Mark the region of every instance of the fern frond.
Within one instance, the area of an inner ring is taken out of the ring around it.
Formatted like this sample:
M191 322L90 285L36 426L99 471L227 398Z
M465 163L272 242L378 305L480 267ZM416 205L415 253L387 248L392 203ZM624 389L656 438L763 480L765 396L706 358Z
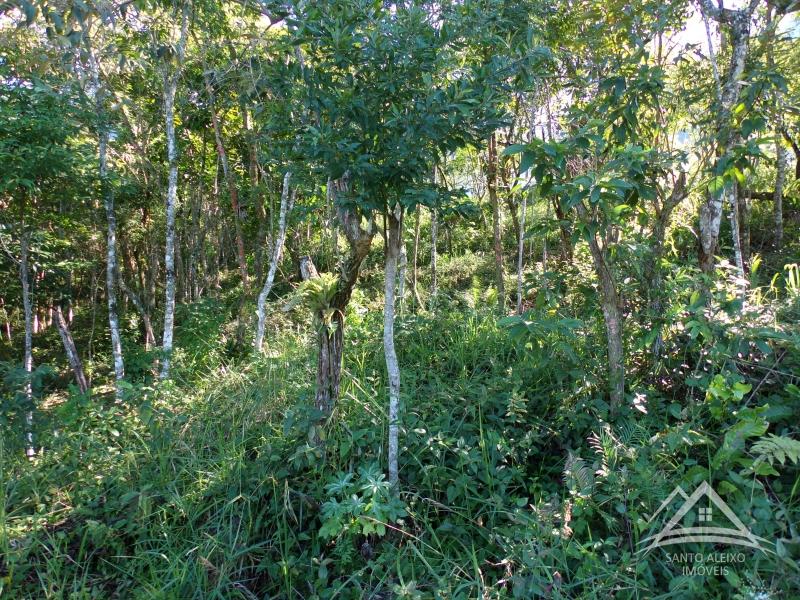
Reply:
M594 478L590 467L585 460L575 454L569 450L564 469L564 481L568 488L582 496L590 496L594 485Z
M751 446L751 451L757 455L756 459L756 463L767 461L772 466L776 460L782 465L785 465L787 459L796 465L800 460L800 441L784 436L778 436L770 433L769 435L761 438Z

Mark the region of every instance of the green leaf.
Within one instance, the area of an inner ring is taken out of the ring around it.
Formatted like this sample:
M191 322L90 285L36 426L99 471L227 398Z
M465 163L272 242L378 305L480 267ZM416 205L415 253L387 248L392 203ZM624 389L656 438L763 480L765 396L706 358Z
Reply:
M508 156L518 154L523 152L527 150L528 146L524 144L513 144L506 147L500 154L504 156Z
M715 198L719 198L723 191L725 187L725 181L723 177L719 175L717 175L709 181L708 188L710 194Z
M535 157L533 153L528 152L524 152L519 166L519 173L522 174L526 172L530 169L534 162Z

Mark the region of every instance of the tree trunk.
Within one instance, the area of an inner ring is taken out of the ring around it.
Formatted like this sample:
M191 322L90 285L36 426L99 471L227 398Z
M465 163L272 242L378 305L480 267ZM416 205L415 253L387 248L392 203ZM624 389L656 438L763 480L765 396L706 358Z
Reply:
M243 344L247 320L245 311L247 300L250 294L248 274L237 187L234 175L229 165L228 157L224 147L221 129L215 106L215 96L210 82L206 76L205 84L210 103L210 111L212 124L215 136L216 147L229 193L231 208L233 214L238 263L243 290L240 300L236 339L238 347Z
M740 240L744 270L745 274L749 274L750 270L751 244L751 210L752 200L749 191L739 188L737 197L738 203L739 220Z
M716 117L716 129L718 145L717 152L719 161L726 156L734 140L733 133L730 123L732 110L738 98L740 81L744 71L748 50L751 17L758 3L756 0L751 0L750 5L738 10L734 10L715 7L709 0L700 0L704 15L714 18L720 25L727 25L730 32L731 53L729 66L724 81L718 82L719 111ZM727 186L721 194L709 194L706 201L701 205L698 224L700 232L699 259L700 266L704 273L711 274L714 269L714 255L718 242L719 232L725 199L732 208L738 203L733 186ZM709 44L714 72L718 72L712 48Z
M438 212L435 207L431 209L431 303L434 303L438 292L437 263L438 251L437 253L438 231Z
M99 174L105 211L107 219L106 278L108 312L111 337L115 379L115 394L118 401L123 397L123 390L121 383L124 378L124 364L121 343L121 338L117 308L116 277L118 273L116 239L116 221L113 190L108 179L108 145L110 136L104 105L105 95L100 76L100 70L87 36L84 38L92 80L95 87L95 104L99 120L98 147Z
M780 138L780 134L776 131L775 141L776 161L776 174L775 187L773 201L773 209L775 229L774 236L774 242L777 249L781 248L783 244L783 192L786 176L786 164L787 160L786 151ZM798 166L800 166L800 160L798 160Z
M148 312L138 295L125 284L124 280L121 276L119 280L120 287L124 293L132 303L139 314L142 321L145 334L145 350L147 351L156 344L154 330L153 332L152 323Z
M783 124L783 104L780 92L776 91L774 98L776 109L775 134L776 175L773 199L773 211L775 228L774 237L774 245L776 249L782 248L783 234L783 189L785 184L786 166L786 153L781 138L781 133L784 129ZM766 55L767 69L775 70L774 52L776 28L777 23L773 21L773 7L769 5L766 12L767 28Z
M11 317L7 310L4 298L0 298L0 307L2 308L5 322L4 329L6 335L7 341L11 342L12 336Z
M22 292L24 319L24 368L26 375L24 390L26 405L25 423L26 429L25 433L26 439L26 455L32 459L35 455L35 450L33 432L33 406L32 379L33 363L32 350L33 320L29 270L29 236L23 221L22 226L23 230L20 239L21 254L20 259L20 276Z
M264 275L263 271L264 251L264 238L266 234L266 215L261 195L258 164L258 150L256 140L251 129L249 115L244 97L240 95L240 108L242 115L243 128L246 137L248 152L248 170L250 181L250 201L255 208L258 224L254 261L255 271L255 281L260 282Z
M621 305L606 249L601 248L595 236L590 236L588 242L589 248L593 259L594 269L599 281L601 297L601 306L604 318L607 337L607 354L608 358L610 407L612 415L618 410L624 399L625 382L622 319L622 312ZM577 207L580 217L589 224L588 211L580 203Z
M315 402L315 406L325 418L329 416L332 412L339 395L343 355L344 323L343 315L338 311L332 315L330 326L320 326L317 334L318 352Z
M315 397L315 405L326 417L330 415L338 399L343 355L344 323L344 313L359 275L361 265L370 251L375 232L374 220L371 215L365 227L361 226L362 215L356 209L341 205L337 206L337 216L340 228L348 242L351 251L342 263L337 290L328 308L331 309L331 327L321 327L318 336L318 356L317 385ZM348 188L347 177L332 182L335 193L346 193ZM316 318L317 322L324 322L323 315L319 314Z
M662 344L661 330L660 324L662 317L661 283L663 278L661 260L664 250L664 242L667 228L670 222L673 211L687 196L686 185L686 172L681 172L677 179L670 196L666 198L661 205L656 204L656 218L651 237L650 253L645 261L643 271L644 279L643 284L649 299L648 305L650 313L650 319L659 326L659 333L652 347L653 355L657 356L660 352Z
M164 97L168 163L169 163L168 186L166 205L166 241L165 264L166 277L165 288L164 322L162 343L163 355L160 375L161 379L169 378L173 340L176 286L175 277L175 224L177 197L177 187L178 171L177 152L175 135L174 104L177 86L177 76L165 78Z
M174 105L178 80L183 63L188 29L190 3L183 5L180 37L177 43L177 65L171 73L166 66L163 78L164 111L167 145L167 155L169 167L166 207L166 239L165 262L166 279L165 288L164 323L162 343L163 359L160 375L161 380L169 378L173 345L176 284L175 277L175 225L177 198L178 166L178 157L175 132Z
M498 298L498 310L501 314L505 312L506 297L505 293L502 248L500 207L497 194L497 162L496 137L493 132L489 139L487 155L486 175L487 179L487 188L492 208L493 242L495 263L495 275Z
M519 222L518 247L517 274L517 305L516 310L518 315L522 315L523 275L524 245L524 238L525 222L527 207L527 193L523 193Z
M55 308L55 316L56 322L68 360L76 380L76 382L81 393L86 393L89 387L77 349L67 323L63 315L61 307L57 305Z
M258 297L257 306L258 321L254 347L257 352L262 351L266 316L265 311L266 301L273 286L275 274L280 261L286 236L287 222L287 216L291 211L294 199L294 192L290 191L291 172L287 171L284 177L279 217L279 229L275 240L266 281Z
M421 207L417 206L415 213L414 242L412 257L412 293L416 306L416 311L423 307L418 290L418 257L421 215Z
M739 280L739 284L742 288L746 287L745 278L745 269L742 248L740 222L738 184L733 184L729 218L730 222L732 239L734 248L735 262L738 270Z
M115 393L118 400L123 397L123 389L121 383L124 378L124 368L119 321L117 310L116 275L118 273L116 247L116 223L113 192L108 181L107 158L108 131L103 124L103 131L101 131L99 148L100 176L107 219L107 247L106 276L107 298L115 378Z
M388 218L387 244L385 262L385 284L384 329L383 335L385 359L387 369L389 393L388 426L388 481L395 488L398 483L399 420L400 386L400 371L395 347L394 332L394 321L395 291L397 272L397 266L402 240L402 210L398 207L396 214L389 212Z
M397 298L398 312L402 314L404 306L405 289L405 285L407 269L407 251L403 237L401 234L401 243L399 253L397 275Z

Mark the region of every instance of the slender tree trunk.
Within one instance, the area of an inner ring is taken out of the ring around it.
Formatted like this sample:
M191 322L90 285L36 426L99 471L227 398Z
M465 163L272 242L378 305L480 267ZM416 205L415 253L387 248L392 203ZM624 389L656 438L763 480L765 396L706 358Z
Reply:
M402 314L404 306L405 288L405 284L407 269L407 253L403 236L401 231L401 241L399 253L397 275L398 279L397 284L397 292L396 296L398 312Z
M621 304L606 248L600 246L595 236L590 236L588 243L599 285L601 294L601 307L603 314L607 337L607 352L608 360L610 407L612 414L616 412L624 400L625 379L623 339L623 318ZM580 216L585 223L589 224L588 211L580 204L576 207Z
M357 210L340 204L337 208L337 217L339 226L350 247L349 255L341 262L339 281L336 292L330 304L330 327L320 327L318 331L318 366L316 384L315 405L325 417L329 416L338 400L343 354L344 326L344 314L360 272L361 265L369 253L376 230L373 216L368 219L365 227L361 226L362 216ZM347 176L332 182L334 193L345 193L348 188ZM316 321L321 324L324 320L324 315L316 314Z
M402 239L402 211L398 209L397 214L389 213L388 218L387 244L385 262L385 293L384 316L384 331L383 335L385 358L387 369L389 390L388 431L388 481L394 487L398 485L399 419L400 389L400 372L394 341L395 292L398 261Z
M492 208L493 241L495 264L495 275L498 298L498 310L501 314L505 312L506 297L504 279L502 247L500 207L497 194L497 160L496 137L493 132L489 139L487 157L486 173L487 181L487 188Z
M438 212L435 207L431 209L431 291L431 302L434 303L438 292L437 263L438 251L437 253L438 233Z
M267 278L258 298L257 305L258 323L254 346L257 352L262 351L265 330L266 314L265 310L266 301L273 286L275 274L280 261L286 236L287 222L287 216L291 211L295 193L290 190L291 172L287 171L284 177L279 217L279 227L272 252Z
M118 271L116 247L116 222L113 191L108 181L107 157L108 132L104 124L100 136L99 152L100 156L100 176L107 219L107 247L106 276L107 298L115 378L115 391L117 399L121 399L123 395L123 388L121 384L124 378L124 368L119 321L117 310L116 275Z
M7 341L11 342L12 338L11 316L6 308L6 306L4 298L0 298L0 305L3 311L5 324L4 329L6 335Z
M527 193L523 193L519 222L518 250L517 273L517 306L516 308L518 316L522 314L523 279L524 244L525 219L527 208Z
M169 167L166 207L166 234L165 267L166 275L163 337L162 341L163 359L160 375L161 380L169 379L173 345L176 287L175 274L175 229L177 202L178 164L178 156L175 129L174 106L179 76L183 65L189 20L189 11L190 3L183 5L180 37L176 45L177 65L172 71L166 65L163 76L164 113L167 143L167 155Z
M251 129L249 113L243 96L240 96L240 107L244 132L246 137L248 152L248 170L250 181L250 201L255 208L258 224L254 261L255 271L255 281L260 282L263 278L264 246L264 238L266 234L266 216L262 199L259 179L258 158L258 149L255 137Z
M328 177L326 183L325 193L326 203L326 226L329 233L330 243L330 261L331 269L335 269L339 268L338 232L336 221L335 195L333 190L332 179Z
M163 337L162 341L163 357L160 375L161 379L169 378L173 340L176 286L175 277L175 220L176 214L178 167L176 142L175 135L174 106L177 84L177 76L170 76L165 78L164 98L168 161L169 165L168 184L166 207L166 241L165 266L166 276Z
M716 119L719 161L725 158L734 140L730 123L732 111L739 96L739 85L745 66L748 50L751 17L758 3L757 0L752 0L747 7L737 10L718 8L709 0L701 0L700 3L705 17L712 17L721 25L725 25L729 28L731 48L730 61L724 82L719 77L712 46L709 38L712 65L717 83L717 92L720 107ZM731 207L738 203L733 186L727 186L721 194L709 194L706 201L701 205L698 224L700 232L699 261L701 269L708 275L714 272L714 255L717 245L724 204L726 199Z
M752 201L749 190L739 188L737 197L740 220L740 241L744 270L745 274L749 274L750 270L751 246L751 205Z
M786 152L781 137L781 133L784 129L783 122L783 110L781 93L777 91L774 98L776 106L775 135L776 175L773 197L773 210L775 230L773 239L775 248L780 250L783 240L783 192L786 174ZM773 20L773 7L768 5L766 14L767 20L767 31L766 54L767 68L771 70L775 69L774 52L776 24ZM800 168L800 161L797 166Z
M423 307L419 294L418 287L418 257L420 230L421 212L421 207L417 207L415 211L414 242L412 257L412 294L414 298L416 306L416 311Z
M775 140L776 164L776 174L773 209L775 229L774 236L774 243L776 248L780 249L783 244L783 191L785 187L787 155L780 136L780 132L776 131ZM797 164L800 166L800 159Z
M125 284L124 279L120 276L119 283L123 292L133 304L140 316L145 333L145 349L146 351L155 346L156 342L151 320L148 312L138 295Z
M118 401L123 395L124 364L117 307L116 278L118 271L116 232L116 221L113 190L110 184L108 174L108 145L110 137L105 108L105 93L100 76L100 70L89 39L86 35L84 41L87 53L91 76L94 88L96 110L99 119L98 146L99 175L107 220L106 277L108 311L115 379L115 394Z
M738 270L739 280L739 284L742 288L742 294L746 286L745 279L745 269L742 249L739 206L739 200L738 185L734 183L733 185L729 216L730 222L732 239L734 248L735 262Z
M243 290L240 300L236 340L239 346L243 345L247 319L246 311L247 299L250 295L248 273L237 187L234 175L229 165L228 157L224 147L219 119L216 113L214 92L207 77L205 83L211 105L210 109L211 119L214 131L217 151L219 157L229 194L233 216L238 263Z
M76 380L76 382L81 393L86 393L89 387L77 349L67 323L64 317L60 306L56 306L55 311L55 319L68 360Z
M29 268L29 236L23 220L20 241L21 252L20 263L20 276L22 291L24 322L24 368L26 375L24 389L26 404L25 424L26 428L25 434L26 438L26 455L30 458L35 457L35 450L33 432L33 406L32 379L33 363L32 350L33 320Z
M661 285L663 278L661 260L664 250L664 242L667 228L670 222L673 211L686 197L686 172L681 172L676 181L670 196L666 198L661 205L656 204L656 218L651 237L650 253L645 261L643 270L644 278L643 284L648 296L649 317L651 321L658 324L659 332L652 346L652 353L656 358L660 353L663 341L661 333L662 311L662 294Z

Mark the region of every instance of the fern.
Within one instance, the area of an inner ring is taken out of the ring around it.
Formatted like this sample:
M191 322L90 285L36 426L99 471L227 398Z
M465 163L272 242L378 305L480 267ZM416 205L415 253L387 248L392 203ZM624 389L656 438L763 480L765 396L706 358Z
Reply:
M787 459L796 465L800 460L800 441L784 436L777 436L773 434L761 438L754 444L751 449L753 453L757 454L753 467L763 462L767 462L772 466L776 460L782 465L785 465Z
M575 492L580 495L588 497L591 493L594 485L594 478L590 467L585 460L569 451L564 469L564 481L571 492Z

